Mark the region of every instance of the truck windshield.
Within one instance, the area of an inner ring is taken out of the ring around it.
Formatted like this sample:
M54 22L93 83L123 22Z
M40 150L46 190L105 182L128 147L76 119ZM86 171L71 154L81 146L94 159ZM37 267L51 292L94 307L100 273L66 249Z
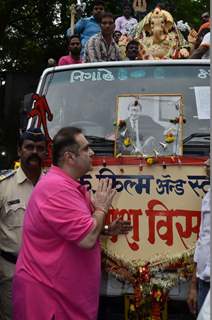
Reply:
M61 127L68 126L74 126L81 127L88 136L110 139L114 130L114 124L117 120L117 98L121 95L162 95L167 96L170 94L182 97L182 103L184 116L186 120L186 124L183 129L183 135L184 139L190 137L194 134L204 135L209 133L209 116L200 114L200 103L209 104L209 64L160 64L148 65L143 63L134 65L104 65L101 67L84 67L73 69L56 69L48 73L41 87L41 94L45 94L50 108L54 116L53 121L48 123L49 134L52 138ZM163 116L154 114L152 118L165 128Z

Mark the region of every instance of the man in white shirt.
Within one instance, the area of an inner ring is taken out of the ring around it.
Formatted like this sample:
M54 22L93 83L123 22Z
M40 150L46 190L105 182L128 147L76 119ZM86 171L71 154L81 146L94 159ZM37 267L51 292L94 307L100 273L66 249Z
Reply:
M123 16L119 17L115 20L115 31L120 31L123 35L127 35L129 33L133 26L134 26L137 24L137 20L136 19L132 17L132 10L131 6L127 3L125 3L123 9Z
M209 59L210 57L210 32L206 33L199 47L191 54L190 59Z
M191 285L188 294L187 302L190 310L194 315L199 312L209 291L210 287L210 217L211 213L210 204L210 189L206 194L202 201L201 214L201 223L200 227L199 238L196 244L195 252L194 256L195 268L191 282ZM210 175L209 160L206 163L207 172L208 178Z

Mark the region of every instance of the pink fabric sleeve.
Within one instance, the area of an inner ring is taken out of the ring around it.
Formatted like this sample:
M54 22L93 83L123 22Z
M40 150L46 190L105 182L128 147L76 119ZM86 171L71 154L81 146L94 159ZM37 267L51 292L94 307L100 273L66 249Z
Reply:
M58 66L65 65L69 64L69 61L68 63L66 57L62 57L59 59Z
M40 206L40 211L47 223L53 228L55 232L66 240L78 243L90 232L95 225L94 220L83 196L79 191L73 191L72 189L71 195L69 190L64 190L55 194L54 197L49 198Z

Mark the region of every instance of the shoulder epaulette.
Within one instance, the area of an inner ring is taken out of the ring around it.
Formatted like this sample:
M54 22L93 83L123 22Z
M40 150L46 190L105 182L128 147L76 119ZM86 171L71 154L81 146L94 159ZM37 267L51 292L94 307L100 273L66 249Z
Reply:
M6 179L12 176L16 173L16 170L10 169L8 170L1 170L0 173L0 182L1 182Z

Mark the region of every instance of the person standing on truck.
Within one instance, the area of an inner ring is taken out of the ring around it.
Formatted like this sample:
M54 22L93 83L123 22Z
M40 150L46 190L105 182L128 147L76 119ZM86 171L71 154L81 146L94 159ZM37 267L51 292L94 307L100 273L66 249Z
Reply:
M97 315L100 285L100 256L99 235L104 229L105 218L116 192L112 187L112 180L107 178L99 181L96 192L92 200L87 191L86 187L81 185L78 181L85 174L92 169L92 158L94 154L81 130L73 127L67 127L61 129L53 139L53 165L37 185L32 194L27 209L24 222L22 247L18 258L13 285L13 303L14 311L13 320L59 319L64 320L76 319L85 320L95 320ZM129 222L117 219L105 229L113 234L127 233L132 229Z
M202 12L201 19L202 24L206 23L210 21L210 16L209 12L204 12L203 14Z
M42 161L46 154L46 138L40 129L29 129L22 134L20 138L18 152L20 159L20 167L16 170L10 170L0 176L0 320L12 320L12 280L18 253L20 249L22 228L23 220L27 203L30 195L41 174Z
M128 34L134 26L138 23L137 19L133 18L132 15L132 10L131 5L127 2L125 2L123 8L123 16L118 17L115 21L115 31L119 31L120 32L124 35L128 35Z
M192 59L209 59L210 57L210 32L209 32L205 34L202 41L197 49L195 49L189 58Z
M101 19L101 32L94 36L90 38L86 45L85 49L84 58L84 62L92 62L113 61L119 61L120 59L120 55L119 48L116 43L113 37L114 30L115 26L114 18L112 14L113 13L107 12L109 13L103 13Z
M120 39L122 35L120 31L114 31L113 36L114 39L117 45L119 44L119 39Z
M104 11L104 1L98 0L97 0L93 2L92 16L85 18L81 18L76 24L74 31L74 33L79 35L80 37L81 42L82 46L82 52L84 52L84 48L86 44L90 37L100 32L101 28L100 29L100 24L101 16ZM71 37L71 32L70 27L67 31L67 37Z
M127 44L126 49L126 56L125 60L132 60L130 61L136 60L138 59L139 49L140 45L138 41L134 40L132 40Z
M195 268L192 278L190 288L188 294L187 301L190 311L194 314L199 313L201 308L208 293L210 289L210 217L211 213L210 198L210 189L206 194L202 201L201 214L201 223L200 227L199 238L196 244L195 252L194 256ZM206 169L208 178L210 178L210 166L209 159L206 163Z
M80 37L77 35L72 35L69 39L69 45L68 47L69 55L65 56L63 56L59 59L58 66L65 65L73 64L77 64L82 63L81 57L80 56L81 50L81 46Z

